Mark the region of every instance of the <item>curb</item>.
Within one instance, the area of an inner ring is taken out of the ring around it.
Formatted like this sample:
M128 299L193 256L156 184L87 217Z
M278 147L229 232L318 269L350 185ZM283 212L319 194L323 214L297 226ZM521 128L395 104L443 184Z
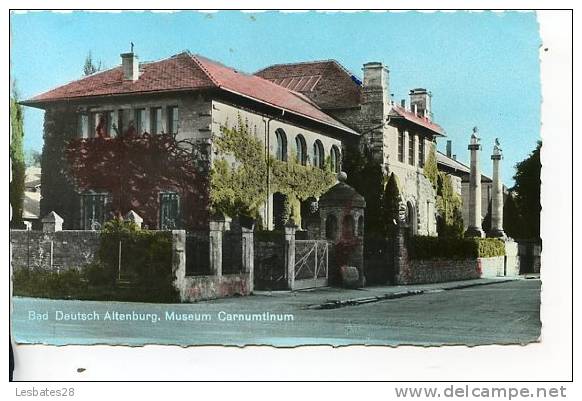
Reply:
M514 281L513 279L506 279L508 280L503 280L488 282L465 284L458 285L451 287L447 287L431 289L413 290L404 291L393 293L389 293L378 296L341 300L329 301L321 304L309 305L304 309L315 310L335 309L348 306L354 306L386 300L395 299L423 294L431 292L453 290L460 289L504 283Z

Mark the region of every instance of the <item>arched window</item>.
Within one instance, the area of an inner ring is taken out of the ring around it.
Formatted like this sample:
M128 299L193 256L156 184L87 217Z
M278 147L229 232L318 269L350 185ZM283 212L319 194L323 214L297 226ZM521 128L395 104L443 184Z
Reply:
M313 165L322 169L324 168L324 149L322 144L321 141L317 140L314 142L313 149Z
M338 228L336 216L332 214L327 216L325 223L325 231L326 239L331 240L335 240L337 236L337 232Z
M285 132L281 129L277 129L275 132L277 144L276 159L282 161L287 161L287 140Z
M336 173L339 173L341 169L341 159L340 152L337 146L333 145L335 146L332 146L330 154L332 171Z
M300 134L295 137L296 147L297 160L301 165L305 165L307 160L307 149L306 142L303 136L303 135Z

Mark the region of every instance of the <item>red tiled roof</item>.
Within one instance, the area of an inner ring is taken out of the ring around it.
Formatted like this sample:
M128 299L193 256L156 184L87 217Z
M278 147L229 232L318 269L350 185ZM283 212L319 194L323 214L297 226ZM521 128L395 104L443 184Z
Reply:
M356 82L357 78L339 63L334 60L324 60L322 61L315 61L272 65L254 74L289 89L301 92L324 109L351 107L359 106L361 97L361 86Z
M302 94L289 90L257 76L243 73L201 56L184 52L163 60L140 64L140 78L134 82L123 80L122 68L118 67L92 75L46 92L22 103L26 105L40 105L55 101L104 96L185 90L220 89L243 96L339 129L353 134L357 133L323 112L320 108Z
M414 113L403 108L403 107L393 104L392 107L391 115L394 116L403 118L408 121L421 126L431 131L437 135L442 136L446 136L443 128L437 124L431 121L427 118L419 117Z

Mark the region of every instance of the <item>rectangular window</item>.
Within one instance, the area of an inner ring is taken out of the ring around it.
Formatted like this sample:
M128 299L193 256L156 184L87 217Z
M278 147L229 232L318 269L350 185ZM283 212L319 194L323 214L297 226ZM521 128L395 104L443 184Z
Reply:
M162 132L162 109L158 107L159 108L151 108L150 125L150 130L152 134L161 134Z
M180 206L179 197L177 193L173 192L160 192L160 230L169 230L179 228L180 224Z
M100 230L106 219L106 215L109 197L107 193L98 193L90 192L81 195L82 211L82 228L85 230Z
M99 122L100 117L100 113L92 112L91 114L90 112L89 123L89 137L92 138L97 137L96 132Z
M418 163L419 167L424 167L425 155L425 143L424 138L423 138L419 136L419 140L418 157Z
M414 165L414 134L410 133L409 132L408 149L408 162L410 165Z
M114 137L116 136L116 132L118 125L117 121L115 119L115 112L111 111L105 113L106 117L107 125L107 135L110 137Z
M89 116L86 114L80 114L78 117L78 136L81 138L88 138L89 136Z
M405 135L404 130L399 129L398 132L398 161L403 163L404 161L404 147Z
M167 133L176 134L178 133L179 125L179 113L177 105L172 107L168 107L167 112L168 112L167 119L168 120L167 125L169 128Z
M130 111L128 110L127 110L122 109L118 110L118 123L117 128L118 126L118 131L120 134L124 134L128 130L130 121Z
M135 126L137 134L141 134L147 131L146 120L146 114L145 109L136 109L134 118L135 122Z

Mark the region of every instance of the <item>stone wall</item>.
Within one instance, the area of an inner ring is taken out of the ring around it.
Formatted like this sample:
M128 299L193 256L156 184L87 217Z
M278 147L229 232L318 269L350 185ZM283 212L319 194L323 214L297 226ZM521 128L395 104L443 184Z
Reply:
M481 258L477 258L481 271L481 278L488 278L501 277L505 276L505 256L497 256L499 257Z
M250 282L249 275L244 273L219 276L188 276L182 281L183 289L180 293L182 302L192 302L211 299L222 298L232 296L243 296L250 295Z
M54 232L10 230L10 241L12 249L12 269L29 268L38 268L47 270L60 271L70 269L82 269L94 260L100 245L100 233L96 231L60 231Z
M241 258L240 264L242 271L235 274L222 274L223 266L219 267L216 274L206 275L186 275L186 230L172 230L172 271L175 278L174 285L178 291L181 302L190 302L239 295L248 295L253 292L254 284L254 264L252 258L254 246L244 246L247 241L253 241L252 233L243 228L238 232L242 239L238 244L242 249L238 254ZM211 256L217 252L209 252ZM211 261L211 266L217 264ZM223 263L225 259L219 258Z
M475 279L480 278L481 274L479 268L479 263L477 259L462 259L458 260L446 259L431 259L427 260L409 260L405 269L398 276L397 283L401 285L415 284L436 283L452 281Z

